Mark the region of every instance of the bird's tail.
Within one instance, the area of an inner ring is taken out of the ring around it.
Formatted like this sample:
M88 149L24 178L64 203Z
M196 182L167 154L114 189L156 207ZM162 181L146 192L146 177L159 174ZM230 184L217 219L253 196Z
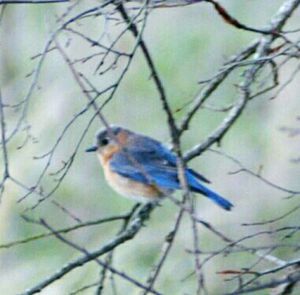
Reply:
M197 185L198 186L192 186L191 189L194 192L202 194L207 197L213 201L218 205L224 209L230 211L233 206L233 204L229 201L224 198L218 194L209 189L198 182Z

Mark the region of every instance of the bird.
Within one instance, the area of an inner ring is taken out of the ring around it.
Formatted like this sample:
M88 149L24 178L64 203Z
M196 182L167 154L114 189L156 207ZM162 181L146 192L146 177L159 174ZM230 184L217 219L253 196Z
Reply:
M142 203L153 202L160 202L160 200L178 190L182 189L178 175L177 162L177 156L167 147L159 141L148 136L140 134L119 126L113 125L109 125L96 134L96 144L85 150L88 152L96 152L98 158L102 166L107 183L119 194ZM229 211L234 205L229 201L202 183L211 183L207 178L190 168L185 168L184 173L188 189L192 192L201 194L211 200L222 208Z

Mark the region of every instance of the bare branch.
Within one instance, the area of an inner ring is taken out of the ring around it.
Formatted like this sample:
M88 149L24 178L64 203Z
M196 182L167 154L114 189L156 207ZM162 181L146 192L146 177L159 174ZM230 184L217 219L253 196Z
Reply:
M133 217L126 230L121 233L108 242L99 249L84 255L77 259L69 263L59 270L54 274L44 280L34 287L21 294L28 295L38 293L51 284L56 281L60 279L68 273L76 268L80 267L93 260L111 251L119 245L124 243L134 238L136 234L140 231L144 222L149 218L151 212L154 208L154 205L150 203L140 207L136 213Z

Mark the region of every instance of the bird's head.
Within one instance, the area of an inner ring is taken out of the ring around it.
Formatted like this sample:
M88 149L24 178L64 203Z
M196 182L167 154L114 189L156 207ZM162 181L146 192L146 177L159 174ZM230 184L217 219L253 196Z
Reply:
M100 160L104 160L111 157L115 152L119 151L126 142L129 133L126 129L120 128L122 127L112 125L108 128L103 129L98 132L97 131L95 145L91 146L90 148L86 149L86 152L97 152L97 154L100 158Z

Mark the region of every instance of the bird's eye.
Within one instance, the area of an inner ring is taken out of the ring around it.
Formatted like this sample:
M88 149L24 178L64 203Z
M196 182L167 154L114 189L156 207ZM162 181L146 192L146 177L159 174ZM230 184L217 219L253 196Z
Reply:
M109 143L109 139L107 138L103 138L100 143L101 143L101 146L104 146L108 144Z

